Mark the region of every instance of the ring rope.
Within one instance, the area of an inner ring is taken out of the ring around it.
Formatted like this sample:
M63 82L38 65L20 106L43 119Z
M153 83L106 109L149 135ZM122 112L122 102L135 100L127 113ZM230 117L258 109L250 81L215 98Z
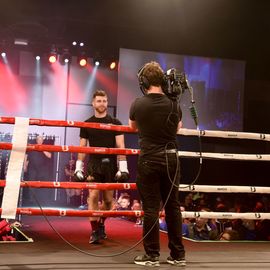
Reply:
M36 180L38 181L24 181L20 183L21 187L42 188L61 188L66 189L64 188L71 189L91 189L110 190L114 190L118 189L135 190L136 188L136 184L134 183L99 183L79 182L50 182L40 181ZM0 187L5 187L6 180L0 180Z
M55 120L50 120L40 119L30 118L29 121L29 125L47 126L62 127L77 127L82 128L80 127L89 128L99 129L108 130L119 131L126 132L135 133L136 131L128 126L97 123L89 123L77 121L73 121ZM15 122L15 117L0 117L0 123L5 124L14 124Z
M241 132L225 131L209 130L205 130L189 129L181 128L177 133L178 135L191 136L197 136L199 135L205 137L213 137L233 139L246 139L266 141L270 141L270 134L256 133ZM77 121L52 120L39 119L33 118L29 118L29 125L47 126L70 127L80 127L100 129L136 133L136 131L128 126L124 126L95 123L89 123ZM15 117L0 117L0 123L5 124L15 124Z
M189 136L196 136L200 135L202 137L215 137L219 138L236 139L248 139L253 140L270 141L270 134L257 133L239 132L228 131L208 130L203 130L191 129L181 128L177 133L178 135Z
M88 189L111 190L136 190L136 183L97 183L79 182L81 183L75 182L55 182L33 181L24 181L20 183L21 187L42 188L51 188L74 189ZM266 194L270 194L270 187L246 186L231 186L209 185L197 185L179 184L179 191L194 192L217 193L251 193ZM0 187L5 187L6 180L0 180Z
M208 159L215 159L230 160L234 160L253 161L270 161L270 154L246 154L226 153L221 153L201 152L203 153L195 152L184 151L180 151L178 152L180 157L190 157Z
M64 145L63 146L57 145L49 145L41 144L43 145L32 144L28 144L26 150L29 151L38 151L43 152L41 151L56 152L70 152L77 153L98 154L106 154L127 155L135 155L139 154L140 150L138 149L117 148L95 147L70 146ZM12 148L12 143L0 143L0 149L7 150L11 150Z
M26 150L29 151L38 151L61 152L85 153L90 154L104 154L127 155L136 155L140 153L139 149L114 148L98 147L67 146L65 145L62 146L58 145L46 145L28 144ZM189 157L209 159L222 159L233 160L256 161L270 161L270 154L246 154L224 153L214 153L204 152L200 154L199 152L178 151L178 155L181 157ZM4 143L0 143L0 149L7 150L12 150L12 143L8 143L2 142Z
M29 208L17 208L17 214L24 215L28 215L37 216L45 214L47 216L59 216L82 217L119 217L123 216L136 217L142 217L145 213L142 211L137 210L135 211L130 210L122 211L124 210L118 211L114 211L110 210L105 211L87 210L58 209L49 209ZM244 213L222 212L202 212L182 211L182 218L197 218L220 219L238 219L257 220L261 220L270 219L270 213L249 213L251 212ZM0 215L2 212L2 208L0 208ZM161 214L160 212L160 216L164 216Z

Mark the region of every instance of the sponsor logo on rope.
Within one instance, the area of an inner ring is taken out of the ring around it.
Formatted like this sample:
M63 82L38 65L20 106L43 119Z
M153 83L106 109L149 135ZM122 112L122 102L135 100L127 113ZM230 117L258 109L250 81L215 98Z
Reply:
M109 125L100 124L100 127L104 129L111 129L113 127Z
M251 192L256 192L256 187L252 186L250 188Z
M99 153L104 152L102 153L106 152L106 149L105 148L96 148L95 147L94 152Z
M93 211L92 216L103 216L104 214L105 213L98 212L94 212Z
M137 154L139 150L135 149L131 149L131 151L133 154Z
M235 157L233 156L235 155L226 153L225 152L224 157Z
M225 187L218 187L217 190L222 191L227 191L229 189Z
M201 216L200 213L201 212L194 212L194 216L195 218L199 218Z
M69 150L69 146L65 145L63 146L62 147L62 151L64 152L68 152Z
M237 137L237 133L230 133L229 132L228 137Z
M205 130L200 130L200 135L203 136L206 134Z
M260 134L260 139L265 140L266 139L266 135L264 134Z
M262 155L257 154L257 156L256 154L257 159L262 159Z
M66 210L60 210L59 212L60 216L66 216Z
M62 186L61 185L60 182L53 182L53 186L58 187Z
M234 215L230 214L222 214L222 217L232 217Z
M131 187L129 183L124 183L123 186L124 189L130 189Z
M69 126L74 126L74 121L72 121L68 120L67 123Z
M260 218L258 219L262 218L260 213L254 213L255 217L256 218Z
M31 215L32 213L32 211L31 210L27 210L22 209L20 210L20 214L22 214Z
M195 189L195 185L190 185L189 188L190 191L194 191Z
M141 217L142 213L143 212L136 210L138 211L134 211L135 216L137 217Z

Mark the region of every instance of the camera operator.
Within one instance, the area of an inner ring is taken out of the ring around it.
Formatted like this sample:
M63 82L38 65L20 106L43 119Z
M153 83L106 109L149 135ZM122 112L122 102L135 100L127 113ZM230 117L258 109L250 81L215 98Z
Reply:
M167 262L174 265L185 266L185 251L182 242L182 234L181 229L182 225L178 190L180 174L179 162L177 154L177 145L176 134L181 125L182 112L176 101L169 98L165 93L166 82L164 73L159 64L155 62L146 63L138 73L138 77L141 88L144 88L145 96L136 99L132 104L130 109L129 126L138 130L140 147L141 151L139 156L137 172L137 186L139 194L141 198L144 212L144 219L143 230L145 255L136 256L134 260L135 264L144 265L159 266L160 247L159 238L159 221L160 201L165 205L166 222L168 227L168 236L170 252Z

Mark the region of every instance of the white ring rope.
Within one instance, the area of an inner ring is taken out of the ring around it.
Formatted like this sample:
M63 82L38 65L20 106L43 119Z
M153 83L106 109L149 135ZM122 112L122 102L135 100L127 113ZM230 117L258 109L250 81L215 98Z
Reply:
M190 185L180 184L179 187L179 191L198 192L217 193L255 193L266 194L270 194L270 187L247 186L228 186L208 185Z
M182 218L198 218L217 219L238 219L257 220L261 220L270 219L270 213L249 213L251 212L244 213L224 212L197 212L185 211L183 212L182 213Z
M270 134L251 133L243 132L226 131L208 130L203 130L189 129L181 128L177 133L178 135L191 136L197 136L199 135L203 137L215 137L219 138L236 139L246 139L255 140L270 141Z
M199 152L179 151L178 150L178 155L181 157L191 157L198 158L217 159L237 160L250 161L270 161L270 154L244 154L226 153L217 153L205 152L201 152L202 156L201 157Z

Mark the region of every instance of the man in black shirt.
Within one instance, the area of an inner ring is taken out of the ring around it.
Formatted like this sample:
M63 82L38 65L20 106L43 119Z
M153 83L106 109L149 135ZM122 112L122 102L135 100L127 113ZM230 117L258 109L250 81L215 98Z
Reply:
M31 181L52 181L53 162L52 164L53 159L52 153L45 151L39 152L41 151L32 151L27 154L25 160L25 169L28 174L28 179ZM41 204L39 205L44 206L53 205L53 189L41 188L39 189L33 189L32 192L27 189L22 191L27 195L24 197L28 198L29 202L25 202L26 204L30 204L31 206ZM44 143L44 139L42 135L37 135L36 140L36 144L41 145Z
M114 182L116 177L120 181L128 175L128 171L126 157L121 155L116 156L114 155L100 155L97 154L89 156L89 161L87 169L87 181L107 183ZM80 133L80 146L87 146L88 143L92 147L125 148L124 139L124 135L120 132L108 130L102 130L87 128L81 128ZM85 121L86 122L104 123L107 124L121 125L121 122L117 119L110 116L107 112L108 100L107 95L103 90L98 90L93 94L92 105L94 109L94 115ZM89 243L99 243L100 240L107 237L105 233L104 224L105 219L103 218L90 217L90 221L92 229L92 232ZM84 166L83 162L87 154L79 153L76 163L75 175L79 180L83 181L84 177ZM99 190L89 190L88 207L89 210L98 210ZM103 210L111 210L114 190L103 190ZM118 172L117 169L117 158L118 160Z
M185 254L184 247L182 243L182 235L181 228L182 222L178 192L180 173L177 152L177 147L176 134L181 125L182 112L177 103L168 98L163 92L162 87L164 84L164 74L159 64L155 62L148 63L140 70L138 75L140 84L146 91L146 95L135 100L131 106L129 124L132 128L138 129L140 149L141 150L138 162L137 175L137 186L142 202L144 213L144 219L143 230L145 255L135 257L134 262L141 265L159 266L160 245L159 240L159 221L160 201L165 205L166 221L168 228L168 234L170 253L167 262L174 265L185 266Z

